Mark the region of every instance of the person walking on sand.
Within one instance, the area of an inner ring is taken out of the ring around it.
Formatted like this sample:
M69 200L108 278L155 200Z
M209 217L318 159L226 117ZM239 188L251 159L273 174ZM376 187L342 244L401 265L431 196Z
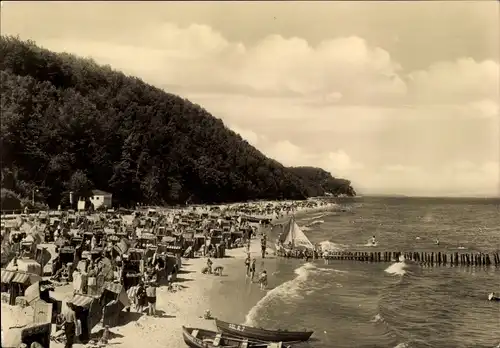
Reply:
M265 258L266 253L267 239L265 233L262 237L261 242L261 250L262 258Z
M156 316L156 283L152 282L149 282L146 291L148 306L148 315L151 316Z
M142 313L146 304L146 292L144 287L144 283L141 281L138 286L137 293L137 311L138 313Z
M64 348L72 348L75 340L76 332L76 324L77 320L74 306L71 302L67 302L65 307L64 305L61 315L63 319L63 325L66 338L66 342Z
M263 270L259 278L260 288L261 290L265 290L267 286L267 272L264 270Z
M248 253L246 258L245 261L246 273L246 277L248 277L250 273L250 269L251 261L250 254Z
M256 259L254 258L253 257L250 268L250 273L251 279L253 282L254 278L256 269Z
M213 263L209 257L207 260L207 272L208 274L212 274L213 273L212 268Z

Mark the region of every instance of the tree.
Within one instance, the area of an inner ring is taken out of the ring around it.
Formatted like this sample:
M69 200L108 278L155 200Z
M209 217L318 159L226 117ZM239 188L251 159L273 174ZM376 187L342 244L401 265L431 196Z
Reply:
M318 168L301 169L285 167L277 161L268 158L200 106L147 84L137 78L97 65L94 61L67 54L54 53L38 47L32 42L2 36L0 40L0 104L2 117L0 139L2 167L2 183L21 197L29 198L34 187L40 191L37 200L43 200L53 207L66 202L72 190L76 198L89 196L91 189L95 187L113 193L114 201L121 206L132 206L138 202L164 204L184 204L187 200L200 203L215 203L265 199L302 199L328 191L337 194L355 194L348 180L343 182Z
M75 201L82 200L86 200L92 196L92 192L93 184L88 178L85 172L78 170L73 173L68 183L68 189L73 192L73 200Z
M2 211L16 210L20 210L22 208L20 199L16 193L10 190L2 188L1 191L1 207Z

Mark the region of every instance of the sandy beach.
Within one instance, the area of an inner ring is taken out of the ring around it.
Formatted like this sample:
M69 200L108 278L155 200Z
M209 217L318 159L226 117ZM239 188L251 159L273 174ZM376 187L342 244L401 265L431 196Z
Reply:
M243 268L243 261L246 256L246 248L227 249L225 258L213 259L213 267L220 266L224 267L223 277L201 273L201 269L206 265L206 258L198 258L182 259L182 266L175 286L178 290L170 293L166 287L159 287L157 291L157 317L136 314L132 309L131 313L122 312L121 323L117 326L110 329L111 336L108 344L115 345L125 348L134 348L140 345L150 348L170 348L185 347L182 335L182 325L216 330L213 320L204 320L203 315L206 310L210 310L215 316L217 311L210 307L210 296L215 285L221 285L225 279L231 279L242 275L234 274ZM13 326L20 326L32 322L33 311L31 307L22 308L18 306L12 306L2 303L2 326L3 330ZM260 259L260 234L251 240L250 251L251 256ZM71 291L70 286L56 288L52 294L54 298L63 299ZM301 214L313 211L321 211L331 208L331 206L323 206L316 209L307 208L295 212L295 214ZM99 338L102 327L98 324L93 330L94 335ZM61 348L65 345L61 343L51 342L52 347ZM74 347L86 347L91 345L75 343ZM268 248L268 254L272 256L273 250ZM286 219L287 215L282 215L279 220Z
M185 259L177 281L179 291L169 293L165 287L158 288L157 295L157 307L158 317L152 317L145 315L140 316L132 311L132 313L122 313L129 316L131 320L126 324L112 328L110 344L126 348L134 348L140 345L150 348L171 348L186 347L182 337L182 325L191 326L215 330L215 326L212 320L206 320L201 318L208 307L209 297L213 284L232 274L223 274L223 278L213 275L202 274L200 270L206 265L206 258ZM25 325L31 322L34 310L30 307L22 308L18 306L12 306L2 303L2 327L5 331L9 327ZM242 248L227 250L227 257L223 259L214 259L214 266L221 266L226 267L229 263L242 262L246 254L246 250ZM260 251L260 239L252 239L250 251L252 255L257 255ZM52 342L51 347L62 348L65 344ZM74 347L84 347L88 345L75 344ZM95 332L101 330L99 325L93 331ZM62 294L62 289L56 292Z

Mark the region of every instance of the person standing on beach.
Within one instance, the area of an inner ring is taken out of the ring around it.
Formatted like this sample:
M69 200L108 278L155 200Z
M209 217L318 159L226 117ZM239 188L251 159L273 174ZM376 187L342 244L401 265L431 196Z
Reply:
M256 260L257 259L253 258L251 263L250 270L251 280L253 281L255 275L256 267Z
M146 291L148 306L148 315L151 316L155 316L156 314L156 283L152 282L149 282Z
M265 290L267 286L267 272L264 270L263 270L259 278L259 281L261 290Z
M207 260L207 272L208 274L212 274L213 273L212 268L213 263L209 257Z
M265 258L267 242L267 239L265 233L262 237L261 242L261 248L262 258Z
M144 286L144 284L141 280L140 283L139 283L136 296L137 296L137 313L142 313L146 304L146 292Z
M250 273L250 269L251 261L250 255L248 252L246 259L245 259L246 275L248 277Z
M63 323L66 339L65 348L72 348L75 339L76 333L76 324L77 320L74 306L71 302L67 302L66 306L64 306L61 315L63 319Z

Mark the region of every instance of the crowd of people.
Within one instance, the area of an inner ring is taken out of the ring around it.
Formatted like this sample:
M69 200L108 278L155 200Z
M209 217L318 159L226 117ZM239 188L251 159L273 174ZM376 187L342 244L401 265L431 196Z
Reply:
M104 213L62 212L22 216L18 225L30 224L30 232L16 231L19 227L2 228L2 251L28 241L36 247L24 251L20 248L14 256L13 264L17 267L17 259L36 257L32 251L41 243L54 246L50 279L55 286L71 284L71 295L85 295L97 298L102 294L104 284L110 283L118 285L125 289L129 301L124 310L156 316L157 288L163 284L170 290L179 270L181 256L207 256L206 273L222 275L223 266L214 267L212 259L223 256L224 248L247 246L248 253L245 262L246 276L253 282L259 283L261 289L267 289L268 277L266 269L257 270L256 258L249 255L250 240L256 236L260 226L268 224L272 219L280 217L297 209L317 206L316 202L282 202L276 203L231 205L222 207L193 207L181 210L141 211L122 213L112 211ZM91 329L83 326L77 314L79 305L73 303L70 295L59 312L58 323L65 335L65 347L69 348L83 332ZM262 232L260 242L262 260L267 257L267 236ZM38 259L43 268L46 263Z

